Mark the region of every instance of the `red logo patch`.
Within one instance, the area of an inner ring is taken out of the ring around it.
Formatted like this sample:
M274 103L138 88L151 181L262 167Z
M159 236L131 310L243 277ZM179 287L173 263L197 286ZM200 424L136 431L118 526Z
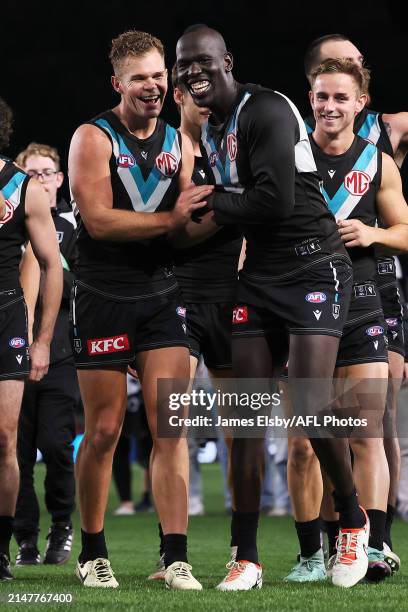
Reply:
M248 311L247 306L239 306L233 309L233 315L232 320L233 324L239 324L244 323L248 321Z
M178 162L176 158L170 153L162 151L156 158L155 162L158 169L164 177L171 177L175 175L178 169Z
M234 133L229 133L227 137L227 148L229 156L231 161L235 161L237 154L237 139Z
M92 355L108 354L110 353L124 351L129 349L129 342L127 334L123 334L118 336L112 337L93 339L87 340L88 355Z
M369 175L362 171L357 171L355 170L350 172L345 176L344 181L344 185L347 190L353 195L357 196L361 196L365 194L369 189L371 180Z
M123 167L126 168L135 166L136 162L133 156L129 154L120 154L118 158L117 159L117 163L119 167Z
M0 219L0 226L6 223L11 220L14 214L14 209L11 203L7 200L5 200L6 207L6 211L4 216L3 219Z

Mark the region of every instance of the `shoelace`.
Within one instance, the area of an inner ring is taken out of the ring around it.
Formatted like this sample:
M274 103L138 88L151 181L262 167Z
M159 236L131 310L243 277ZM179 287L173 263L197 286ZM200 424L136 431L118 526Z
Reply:
M175 575L179 578L185 579L189 579L190 577L190 573L189 573L192 568L192 566L186 563L182 562L180 562L174 569Z
M337 556L336 561L337 561L345 565L351 565L355 561L357 554L358 533L347 532L342 534L341 541L339 536L337 537L337 541L336 545L337 549Z
M61 528L55 527L49 532L46 537L49 541L49 548L54 547L58 547L63 544L66 539L68 538L71 533L71 530L63 527Z
M226 568L230 570L228 574L225 579L225 582L231 581L237 578L242 574L245 569L245 565L239 562L235 561L231 561L227 563Z
M97 578L102 582L109 581L114 575L114 574L111 568L109 560L99 558L95 560L94 567L94 572Z

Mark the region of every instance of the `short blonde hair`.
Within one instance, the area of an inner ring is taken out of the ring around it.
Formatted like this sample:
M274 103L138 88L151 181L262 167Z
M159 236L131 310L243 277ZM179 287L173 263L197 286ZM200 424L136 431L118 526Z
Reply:
M122 62L128 57L138 57L144 55L153 49L156 49L164 59L164 47L161 41L153 35L142 31L130 30L121 34L113 40L109 56L116 76L119 73Z
M60 169L60 157L58 153L57 149L49 145L41 144L33 142L28 145L27 148L20 152L16 159L16 164L22 168L25 168L27 159L32 156L39 156L48 157L53 160L57 171L61 170Z
M337 58L335 59L331 58L324 61L311 72L311 83L313 85L317 77L322 74L330 74L334 73L350 75L355 81L359 89L360 93L368 94L370 79L370 71L366 68L358 65L351 60L343 58Z

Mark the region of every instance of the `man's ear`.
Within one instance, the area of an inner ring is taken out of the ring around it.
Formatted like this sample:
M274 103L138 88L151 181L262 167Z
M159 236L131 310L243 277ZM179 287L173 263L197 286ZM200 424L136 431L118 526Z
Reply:
M368 99L367 93L366 95L365 93L360 95L357 101L357 109L356 107L357 114L366 106Z
M226 52L224 56L224 63L226 72L231 72L233 68L233 57L231 53L230 52Z
M113 88L116 92L120 94L122 93L121 86L121 82L119 78L115 75L112 75L111 78L111 83Z
M180 88L176 87L174 87L173 94L174 99L177 105L182 106L184 101L184 95Z

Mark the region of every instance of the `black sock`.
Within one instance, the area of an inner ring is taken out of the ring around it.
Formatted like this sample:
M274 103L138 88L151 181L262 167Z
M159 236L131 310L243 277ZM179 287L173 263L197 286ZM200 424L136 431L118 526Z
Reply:
M364 526L366 521L364 514L359 506L356 490L354 489L350 495L346 496L339 496L334 490L333 495L335 503L335 509L339 514L339 523L341 528L360 528Z
M161 523L158 524L160 543L160 552L159 550L160 558L164 553L164 535L162 529Z
M81 529L82 545L82 549L78 559L80 563L82 563L99 558L108 558L108 554L105 539L104 530L97 533L87 533Z
M163 536L164 543L165 565L166 568L170 566L173 563L178 561L187 562L187 536L183 534L167 534Z
M295 526L296 528L300 546L300 553L302 558L308 558L310 557L321 548L320 533L320 519L319 517L313 520L305 522L299 522L295 521Z
M391 529L395 514L395 507L389 504L387 506L387 511L385 527L385 532L384 541L389 547L392 551Z
M257 538L257 532L259 516L259 512L245 513L234 512L233 512L236 528L236 532L238 549L236 559L240 561L246 560L254 563L258 563Z
M237 525L235 513L236 512L232 511L231 520L231 535L230 546L237 546L238 544L237 529Z
M6 554L10 560L10 553L9 548L11 539L13 532L13 517L9 516L0 516L0 553Z
M144 503L149 503L150 505L150 493L151 492L147 491L143 493L142 498L142 499Z
M374 509L370 509L366 511L370 521L370 525L369 546L378 550L382 551L384 539L386 518L387 516L385 512L380 510Z
M324 521L326 531L328 540L329 554L329 558L336 554L337 550L336 546L337 538L339 534L340 523L337 519L336 521Z

